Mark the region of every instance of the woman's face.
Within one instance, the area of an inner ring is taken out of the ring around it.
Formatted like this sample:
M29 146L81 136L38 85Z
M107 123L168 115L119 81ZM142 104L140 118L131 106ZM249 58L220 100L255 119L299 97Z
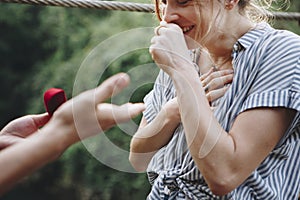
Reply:
M205 40L213 40L213 37L215 29L211 24L216 23L215 19L217 14L220 10L220 4L215 2L211 0L162 0L162 19L169 23L174 23L178 25L182 30L185 36L191 38L201 44L209 42Z

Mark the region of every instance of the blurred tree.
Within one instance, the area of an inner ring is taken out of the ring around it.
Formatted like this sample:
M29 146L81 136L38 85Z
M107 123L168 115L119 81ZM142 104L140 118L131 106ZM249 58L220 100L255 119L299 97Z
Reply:
M65 89L68 97L72 96L73 85L80 66L84 59L98 44L116 34L136 27L151 26L153 18L151 14L122 12L111 12L99 10L75 9L14 5L5 4L0 10L1 31L4 35L0 39L0 53L4 56L1 65L6 67L1 68L2 83L3 89L10 90L2 94L0 105L2 126L11 119L27 113L37 113L44 112L42 94L48 87L60 87ZM144 199L149 189L149 185L145 174L124 173L106 166L91 156L82 144L78 144L71 148L57 161L38 171L23 181L10 192L5 195L2 199L95 199L140 199ZM123 58L121 57L111 63L102 78L107 77L119 71L128 71L132 65L138 65L142 59L143 63L152 62L149 55L145 56L142 54L148 54L146 49L139 51L134 51ZM105 134L121 148L128 150L130 138L119 129L116 128ZM140 101L151 86L147 85L148 90L141 89L135 94L134 101ZM103 81L99 79L98 83ZM100 67L102 63L98 63Z
M0 122L1 127L8 121L20 114L23 114L26 110L25 106L27 100L30 95L30 91L26 91L26 87L24 84L28 77L32 76L31 71L35 63L47 58L47 56L55 49L51 48L42 48L44 39L50 39L48 34L39 30L38 28L40 24L38 16L42 10L41 8L29 6L23 6L17 7L14 5L7 5L1 5L0 10L0 28L1 32L0 47L0 53L1 57L0 62L0 84L1 94L0 107L1 111ZM39 37L44 34L44 38Z
M275 26L274 27L281 29L289 30L297 34L300 34L300 21L292 20L294 21L279 20L277 21L275 20L271 23ZM276 10L274 11L291 12L300 12L300 1L298 0L290 0L290 2L286 7L282 7L282 3L278 3L277 7L281 9L280 10Z

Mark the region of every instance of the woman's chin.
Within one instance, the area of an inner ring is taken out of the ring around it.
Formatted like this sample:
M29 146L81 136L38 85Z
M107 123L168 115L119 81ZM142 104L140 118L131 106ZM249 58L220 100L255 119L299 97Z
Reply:
M184 34L185 39L188 49L195 49L200 47L200 43L199 43L193 38L186 34Z

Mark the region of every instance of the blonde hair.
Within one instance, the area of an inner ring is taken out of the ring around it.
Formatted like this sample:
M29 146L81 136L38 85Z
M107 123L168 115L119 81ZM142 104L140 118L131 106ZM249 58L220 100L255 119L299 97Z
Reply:
M273 19L272 11L274 10L278 10L282 8L286 5L290 6L289 5L289 0L240 0L238 4L240 9L240 13L247 17L254 22L258 23L256 22L269 21L272 17ZM275 7L275 5L280 5L279 7Z
M289 5L289 0L240 0L238 3L239 8L241 14L247 17L254 22L268 21L269 19L273 17L271 11L276 8L274 8L274 4L278 5L282 5L278 8L281 8L285 6L285 5ZM159 21L163 20L162 19L161 17L160 0L154 0L155 9L155 13ZM196 2L202 1L200 0L193 0ZM220 0L216 0L219 1L220 3Z

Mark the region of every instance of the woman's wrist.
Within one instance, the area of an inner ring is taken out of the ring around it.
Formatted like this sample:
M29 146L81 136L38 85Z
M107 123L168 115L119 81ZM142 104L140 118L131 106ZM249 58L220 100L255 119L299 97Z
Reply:
M199 76L198 73L198 71L196 70L193 62L188 60L181 60L177 62L174 65L173 70L170 70L169 76L174 80L174 78L179 76L181 77L185 77L189 78L193 76L194 74L197 78Z

